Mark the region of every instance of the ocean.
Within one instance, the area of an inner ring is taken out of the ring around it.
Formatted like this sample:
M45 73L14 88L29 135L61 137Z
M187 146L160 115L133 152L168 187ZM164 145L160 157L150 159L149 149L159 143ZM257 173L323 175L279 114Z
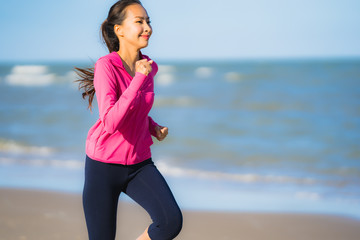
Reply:
M169 127L169 135L162 143L155 140L152 149L153 160L168 181L180 205L183 209L223 211L281 212L321 213L360 217L360 59L304 59L300 60L179 61L159 62L159 71L155 80L155 102L150 114L159 124ZM84 149L87 132L99 117L96 105L92 113L87 108L87 102L82 99L75 83L74 66L83 67L91 66L90 62L43 62L39 63L0 63L0 187L40 189L44 190L81 193L83 185Z

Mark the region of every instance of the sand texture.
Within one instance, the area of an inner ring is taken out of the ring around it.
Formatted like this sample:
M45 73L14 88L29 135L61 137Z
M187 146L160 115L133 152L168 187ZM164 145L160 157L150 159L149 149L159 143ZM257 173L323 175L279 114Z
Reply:
M204 212L184 211L184 224L181 234L175 239L182 240L220 240L224 239L265 240L286 240L355 240L360 239L360 220L343 217L327 215L259 213L236 213ZM83 240L88 239L84 220L80 195L26 190L0 189L0 240ZM139 206L120 201L118 216L118 222L117 239L127 240L136 239L150 223L150 219L145 211Z

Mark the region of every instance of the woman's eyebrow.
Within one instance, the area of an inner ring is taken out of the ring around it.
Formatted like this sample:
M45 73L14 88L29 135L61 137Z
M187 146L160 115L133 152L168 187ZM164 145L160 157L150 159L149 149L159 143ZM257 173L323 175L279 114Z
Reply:
M135 16L135 18L146 19L151 19L149 17L143 18L145 17L139 16Z

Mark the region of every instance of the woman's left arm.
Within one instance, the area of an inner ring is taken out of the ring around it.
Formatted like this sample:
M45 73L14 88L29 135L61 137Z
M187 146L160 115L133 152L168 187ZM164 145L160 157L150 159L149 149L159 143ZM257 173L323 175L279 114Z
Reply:
M149 130L152 136L156 137L157 139L157 140L161 141L166 138L166 137L168 134L168 129L167 127L158 125L150 116L148 116L149 120Z
M149 125L149 130L151 135L155 137L157 137L156 128L158 126L160 126L149 116L148 115Z
M166 137L168 134L168 128L163 126L161 126L154 121L150 116L148 116L149 124L149 130L151 135L155 137L160 141L161 141L166 138ZM158 71L158 65L154 62L152 72L151 72L153 79Z

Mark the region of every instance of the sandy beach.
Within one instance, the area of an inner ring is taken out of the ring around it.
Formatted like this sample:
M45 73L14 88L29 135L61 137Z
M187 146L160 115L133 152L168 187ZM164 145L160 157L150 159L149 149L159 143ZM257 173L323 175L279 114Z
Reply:
M356 240L360 235L360 220L336 216L326 215L259 213L229 213L184 211L184 224L182 232L176 239L182 240L203 239L211 240L230 239L272 239L276 240L289 239L294 240L299 239L336 240ZM83 216L81 200L81 196L77 194L69 194L26 190L0 189L0 240L42 240L71 239L78 240L87 239L86 227ZM121 201L119 206L117 239L135 239L146 227L150 223L150 219L142 208L134 204Z

